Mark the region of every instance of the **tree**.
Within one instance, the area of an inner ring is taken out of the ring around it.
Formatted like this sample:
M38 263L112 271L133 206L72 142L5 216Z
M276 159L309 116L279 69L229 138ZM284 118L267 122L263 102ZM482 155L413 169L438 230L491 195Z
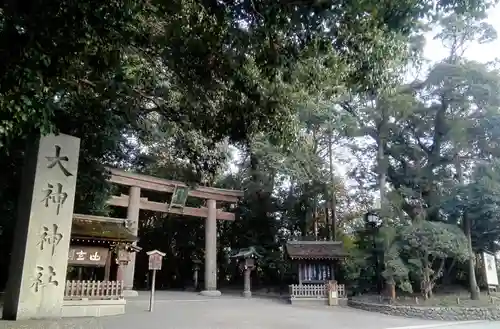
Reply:
M455 225L436 222L432 222L424 220L414 224L402 230L401 235L401 245L403 252L407 254L408 259L407 261L412 273L416 273L420 281L420 288L425 299L431 298L437 280L442 277L447 258L455 258L462 262L472 257L469 253L467 239L461 230Z
M458 216L462 213L466 213L471 223L471 234L472 244L475 253L486 251L496 253L500 248L497 241L500 233L500 219L497 214L498 207L500 206L500 181L498 160L495 160L490 163L480 163L475 166L472 171L469 183L457 186L450 194L450 198L446 204L444 209L452 216Z

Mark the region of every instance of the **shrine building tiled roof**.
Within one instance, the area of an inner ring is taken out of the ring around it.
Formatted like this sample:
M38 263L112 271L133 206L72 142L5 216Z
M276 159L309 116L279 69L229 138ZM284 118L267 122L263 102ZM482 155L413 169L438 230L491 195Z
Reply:
M115 219L104 219L98 216L80 215L74 214L73 219L71 233L71 239L104 240L118 242L133 242L137 240L137 238L128 228L127 229L122 221Z
M343 243L339 241L289 241L287 244L286 249L289 256L292 260L309 260L334 259L345 258L347 254L343 247Z

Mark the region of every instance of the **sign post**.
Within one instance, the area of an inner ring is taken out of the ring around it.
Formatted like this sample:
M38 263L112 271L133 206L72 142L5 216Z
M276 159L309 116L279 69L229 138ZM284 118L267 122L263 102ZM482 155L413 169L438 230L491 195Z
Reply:
M483 252L484 270L485 272L486 282L488 286L488 292L490 293L493 291L497 292L497 288L499 284L497 268L496 256L487 252Z
M153 312L154 306L155 280L156 282L156 272L157 270L161 270L162 266L162 262L163 258L166 254L161 252L157 250L153 250L146 253L149 257L149 270L152 270L152 278L150 295L150 299L149 312Z

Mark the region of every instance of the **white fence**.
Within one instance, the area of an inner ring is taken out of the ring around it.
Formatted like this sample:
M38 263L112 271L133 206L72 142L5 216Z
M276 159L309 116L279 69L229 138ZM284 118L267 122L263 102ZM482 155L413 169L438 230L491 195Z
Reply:
M328 291L327 284L295 284L289 286L290 292L290 298L306 298L313 299L315 298L320 299L324 298L324 299L328 298ZM338 284L338 298L346 298L345 284Z
M64 299L69 300L76 300L87 299L102 300L123 299L123 281L71 281L67 280L66 283L64 295Z

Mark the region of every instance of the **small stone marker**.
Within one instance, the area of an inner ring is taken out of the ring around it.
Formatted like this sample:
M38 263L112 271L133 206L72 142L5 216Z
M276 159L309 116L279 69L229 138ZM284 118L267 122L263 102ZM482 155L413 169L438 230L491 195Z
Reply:
M161 252L157 250L153 250L146 253L149 257L149 270L153 270L152 278L150 296L150 300L149 311L153 313L154 305L154 295L155 291L156 273L157 270L161 270L163 258L166 254Z
M18 206L18 219L16 223L13 251L10 265L8 282L4 299L3 318L9 320L18 320L34 318L56 318L61 316L67 268L77 173L80 142L79 138L61 134L57 135L51 134L40 138L32 144L26 153L21 190Z

